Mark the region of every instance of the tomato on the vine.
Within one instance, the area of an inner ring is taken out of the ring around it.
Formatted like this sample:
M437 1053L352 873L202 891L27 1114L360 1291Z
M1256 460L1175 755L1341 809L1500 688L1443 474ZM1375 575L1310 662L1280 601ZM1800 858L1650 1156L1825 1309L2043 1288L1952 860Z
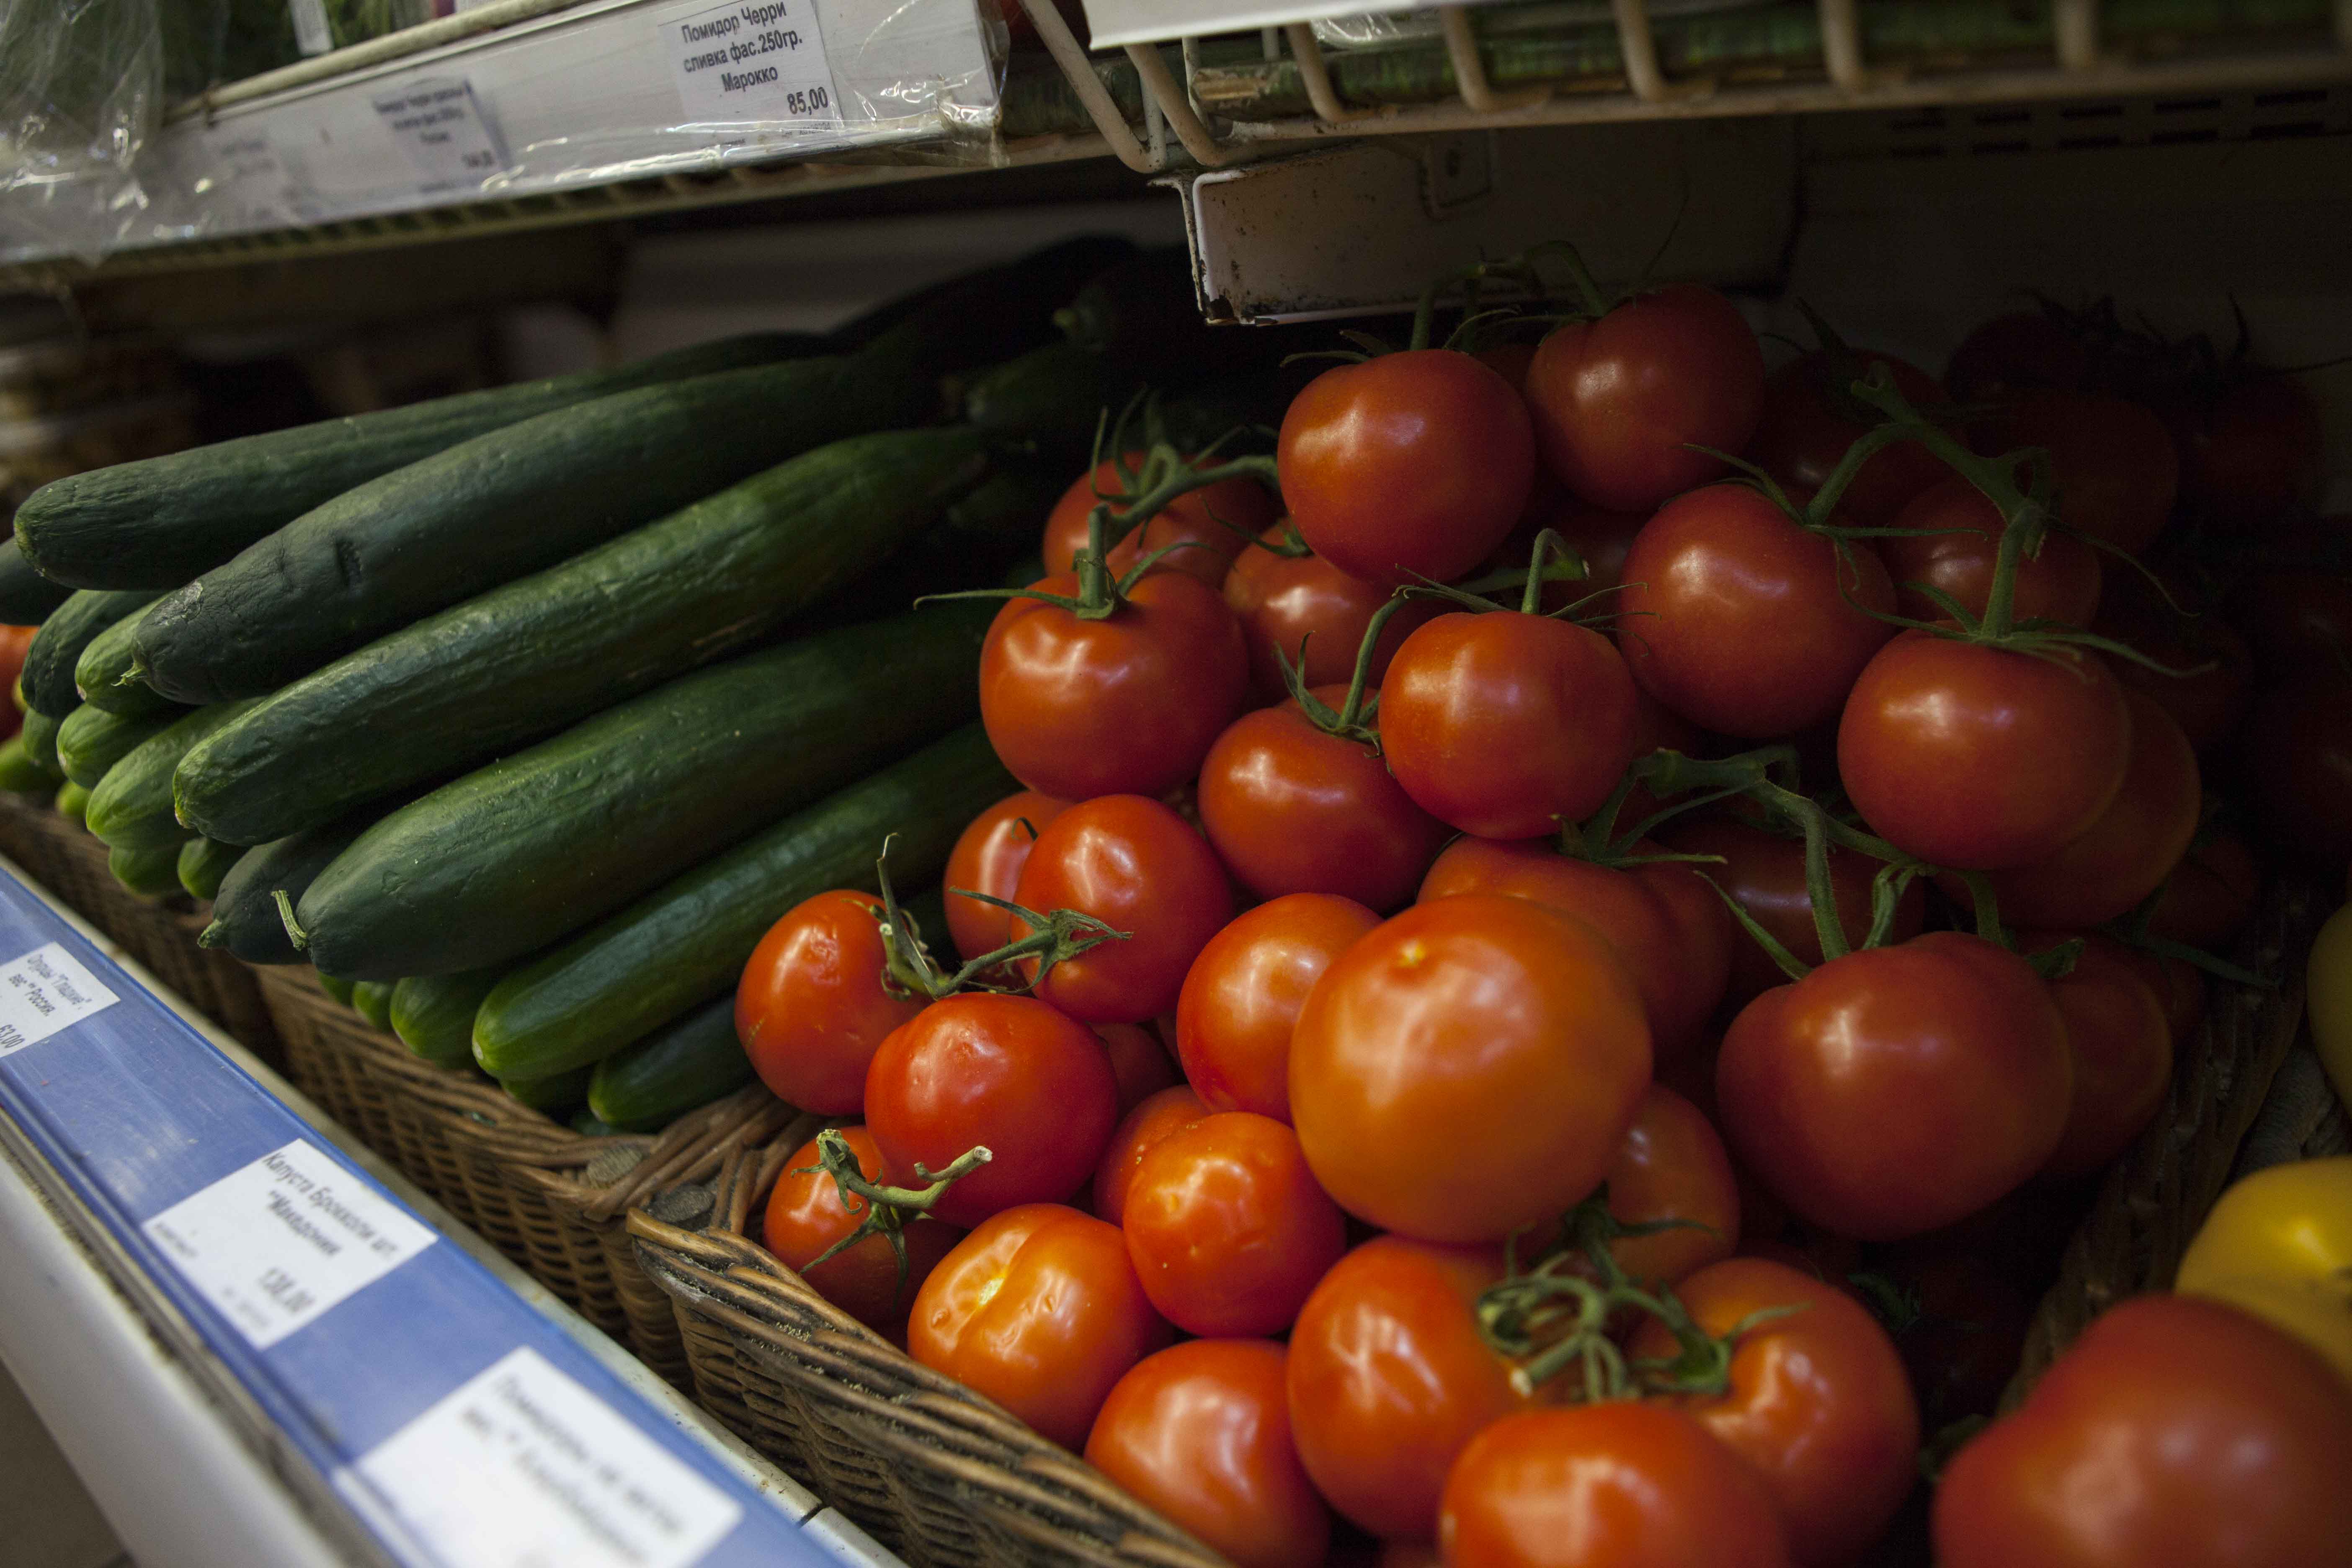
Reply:
M1219 1112L1171 1131L1145 1152L1137 1163L1119 1213L1131 1259L1154 1307L1181 1331L1207 1337L1277 1334L1288 1329L1310 1290L1345 1250L1344 1217L1310 1173L1291 1128L1252 1111Z
M2244 637L2219 616L2176 611L2153 586L2135 574L2118 571L2108 576L2091 630L2121 643L2162 668L2154 669L2131 659L2115 658L2111 667L2125 686L2154 700L2175 720L2197 751L2205 752L2236 729L2251 701L2253 659Z
M1276 522L1236 557L1223 584L1223 596L1241 624L1247 647L1254 692L1261 700L1279 702L1288 694L1277 654L1298 670L1309 688L1349 681L1372 616L1390 597L1389 588L1353 578L1313 551L1289 554L1289 527ZM1377 687L1395 652L1412 629L1440 613L1434 603L1412 600L1391 616L1376 646L1367 679Z
M931 1271L964 1233L929 1215L911 1218L903 1228L908 1267L902 1283L897 1258L886 1237L870 1235L812 1268L812 1263L856 1228L864 1216L863 1202L856 1214L842 1205L835 1179L821 1168L818 1142L813 1138L791 1154L763 1211L762 1237L769 1251L827 1300L890 1340L903 1345L907 1322L916 1296ZM860 1125L840 1129L866 1181L896 1185L869 1131Z
M964 830L950 851L943 880L949 931L957 952L967 962L1009 944L1009 911L975 899L958 897L955 889L964 889L1008 901L1013 898L1020 873L1040 832L1066 807L1067 802L1024 789L983 810Z
M1196 576L1214 588L1225 581L1228 567L1248 541L1274 520L1277 505L1265 488L1251 479L1238 478L1213 483L1177 498L1111 549L1107 561L1114 575L1124 576L1143 555L1181 544L1162 558L1161 566ZM1126 495L1135 488L1124 479L1118 462L1107 459L1073 482L1048 515L1040 550L1048 574L1072 573L1076 553L1088 545L1090 512L1108 497ZM1136 450L1124 455L1129 469L1140 474L1150 454ZM1113 499L1108 503L1113 517L1123 516L1129 508L1125 500Z
M1895 586L1895 611L1915 620L1935 621L1947 616L1947 608L1912 584L1923 584L1958 603L1972 616L1982 616L1990 596L2004 522L1994 502L1965 478L1955 474L1924 490L1901 510L1892 526L1920 532L1880 539L1878 551ZM2044 535L2038 556L2020 555L2013 583L2012 614L2019 619L2050 619L2081 626L2090 624L2101 603L2103 571L2097 551L2072 534L2053 530Z
M1653 1083L1644 1092L1605 1175L1608 1212L1620 1225L1633 1226L1681 1222L1666 1229L1617 1239L1610 1247L1616 1264L1634 1280L1666 1287L1735 1253L1739 1244L1740 1198L1736 1175L1720 1137L1697 1106L1663 1084Z
M2068 1115L2060 1142L2042 1168L2045 1174L2057 1177L2080 1176L2105 1167L2131 1143L2162 1107L2172 1070L2172 1036L2163 1007L2119 942L2095 932L2087 932L2070 973L2048 983L2066 1026L2074 1073ZM2021 950L2040 951L2065 939L2063 933L2020 932Z
M864 892L838 890L821 893L794 907L770 928L747 963L740 981L735 1005L735 1031L761 1082L787 1103L820 1115L855 1115L862 1107L868 1066L887 1036L922 1011L929 998L898 986L887 975L881 900Z
M1852 444L1881 421L1878 414L1850 396L1846 387L1832 385L1832 374L1861 379L1882 364L1891 375L1895 388L1912 407L1926 409L1947 402L1943 389L1931 376L1903 360L1885 353L1844 350L1809 352L1773 373L1765 384L1761 420L1747 454L1801 504L1808 502L1844 458ZM1837 509L1854 526L1886 527L1909 500L1949 472L1935 455L1916 441L1906 440L1886 447L1867 458L1845 488Z
M2316 404L2302 384L2284 374L2256 373L2241 376L2216 395L2181 411L2175 422L2182 457L2181 496L2198 512L2231 529L2249 529L2272 521L2309 491L2322 472L2326 443Z
M2182 474L2179 451L2162 419L2149 408L2121 397L2076 390L2043 389L2021 392L2003 402L1983 430L1986 450L1999 452L2037 447L2048 451L2059 519L2068 527L2136 554L2155 541L2169 516Z
M1965 402L1980 402L2034 388L2080 389L2091 374L2091 357L2084 343L2044 310L2011 312L1987 320L1972 330L1950 357L1944 378L1952 396Z
M1288 1058L1293 1030L1310 990L1339 953L1380 922L1374 911L1347 899L1319 894L1297 894L1270 900L1236 917L1205 945L1185 977L1176 1010L1176 1047L1187 1079L1204 1103L1218 1110L1246 1110L1289 1122Z

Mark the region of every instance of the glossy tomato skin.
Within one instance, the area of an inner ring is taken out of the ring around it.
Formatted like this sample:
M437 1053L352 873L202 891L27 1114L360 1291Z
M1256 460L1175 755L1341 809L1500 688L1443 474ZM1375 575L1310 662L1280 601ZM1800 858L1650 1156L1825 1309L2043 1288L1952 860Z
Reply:
M1309 1481L1292 1440L1285 1388L1286 1352L1281 1345L1260 1340L1198 1340L1172 1346L1139 1361L1111 1390L1087 1439L1085 1458L1129 1493L1243 1568L1320 1568L1331 1534L1330 1512Z
M1527 900L1473 893L1415 905L1360 939L1331 963L1310 994L1293 1034L1289 1067L1291 1112L1310 1168L1340 1205L1369 1223L1412 1237L1445 1243L1499 1240L1523 1226L1553 1219L1591 1191L1605 1172L1650 1077L1650 1042L1638 990L1607 940L1587 924Z
M2162 418L2148 407L2121 397L2084 391L2045 389L2021 392L2007 400L1987 423L1985 448L1993 453L2039 446L2049 452L2059 519L2067 526L2137 554L2153 542L2169 517L2181 479L2180 455Z
M1842 389L1830 385L1834 368L1831 354L1818 351L1800 356L1772 374L1766 382L1761 419L1748 455L1801 504L1808 503L1843 460L1853 442L1881 421L1877 412L1857 403L1841 408ZM1836 511L1853 526L1887 527L1906 503L1951 472L1932 452L1916 441L1902 441L1882 449L1866 460L1841 496ZM1927 409L1947 402L1942 387L1924 372L1895 356L1869 353L1850 354L1852 373L1859 379L1877 365L1885 365L1898 392L1916 409Z
M912 1302L930 1272L961 1238L963 1232L927 1215L911 1220L901 1234L908 1252L908 1269L902 1285L895 1255L886 1237L872 1235L813 1268L809 1265L857 1226L864 1215L843 1207L834 1178L819 1169L819 1146L814 1138L793 1153L777 1180L763 1215L763 1238L768 1249L830 1302L902 1347ZM877 1146L865 1127L841 1129L867 1181L889 1183Z
M1294 1132L1284 1123L1249 1112L1220 1112L1170 1132L1144 1153L1136 1169L1120 1213L1131 1259L1154 1307L1181 1331L1207 1337L1277 1334L1288 1329L1309 1291L1345 1249L1343 1216L1309 1172Z
M2208 752L2237 729L2252 700L2254 658L2244 638L2226 622L2214 616L2179 614L2165 605L2151 586L2120 570L2108 578L2092 630L2124 644L2164 668L2157 670L2121 658L2110 661L2116 677L2129 689L2153 699L2172 717L2200 752Z
M1876 543L1895 589L1895 611L1916 621L1943 619L1949 611L1913 585L1922 584L1958 602L1973 616L1982 616L1988 604L2004 524L1994 503L1968 480L1956 474L1930 486L1901 510L1892 526L1921 531L1915 535L1886 537ZM2012 612L2017 619L2052 619L2075 626L2089 626L2100 605L2104 573L2098 554L2089 543L2054 530L2045 535L2039 555L2021 555L2013 586Z
M1171 1331L1152 1309L1137 1281L1117 1227L1058 1204L1032 1204L1006 1210L978 1226L934 1270L916 1300L908 1328L908 1353L919 1363L953 1378L998 1403L1045 1437L1074 1450L1081 1447L1107 1395L1130 1367L1171 1342Z
M1089 1023L1140 1022L1173 1010L1185 973L1202 946L1225 922L1233 910L1231 884L1209 843L1169 806L1138 795L1108 795L1085 801L1064 813L1040 835L1017 886L1016 902L1044 915L1065 908L1102 920L1126 938L1108 941L1056 965L1037 983L1036 995L1072 1016ZM1031 933L1025 922L1014 916L1011 932L1016 941ZM1037 963L1026 960L1022 973L1034 979Z
M2212 832L2200 842L2194 842L2174 866L2147 923L2154 935L2211 952L2223 952L2252 918L2261 890L2261 868L2244 837L2223 828Z
M2260 698L2255 704L2242 738L2251 792L2259 817L2276 841L2324 863L2340 863L2352 855L2352 679L2322 679Z
M1309 991L1339 953L1380 922L1375 911L1351 900L1325 894L1296 894L1274 900L1241 914L1209 941L1187 973L1175 1012L1177 1049L1186 1078L1204 1103L1217 1110L1244 1110L1290 1122L1287 1068L1292 1032Z
M1295 524L1310 547L1350 577L1388 587L1426 577L1447 582L1476 565L1509 530L1526 503L1535 471L1534 440L1526 404L1505 378L1471 356L1450 350L1424 350L1386 354L1325 372L1299 393L1286 410L1276 446L1280 487Z
M1033 790L1067 801L1128 792L1157 796L1191 778L1217 734L1239 713L1248 691L1248 663L1239 625L1216 590L1185 573L1152 573L1129 591L1128 602L1105 620L1082 620L1069 610L1036 598L1013 598L1000 610L982 645L980 677L982 720L992 745L1008 770ZM1076 596L1078 579L1066 573L1032 584L1040 592Z
M1376 909L1391 909L1408 900L1449 830L1406 795L1378 752L1360 742L1320 731L1295 700L1243 714L1220 736L1202 763L1197 796L1203 830L1228 868L1245 886L1264 899L1301 892L1337 895ZM1329 685L1312 693L1336 711L1345 706L1346 687Z
M1790 1208L1811 1224L1858 1240L1892 1240L1941 1227L1983 1208L2038 1170L2059 1144L2071 1099L2072 1069L2063 1021L2044 984L2021 959L1976 936L1935 931L1896 947L1858 951L1749 1003L1727 1031L1716 1072L1720 1124L1733 1152Z
M1781 737L1832 718L1861 671L1894 630L1868 612L1891 613L1895 600L1886 571L1869 541L1851 541L1843 560L1834 542L1799 527L1769 500L1746 485L1718 484L1679 497L1663 507L1635 539L1626 563L1617 639L1633 678L1666 708L1706 728L1747 738Z
M1236 557L1223 584L1223 595L1242 626L1247 647L1254 695L1258 701L1279 702L1289 695L1276 653L1301 670L1308 688L1349 681L1362 641L1372 616L1390 597L1390 588L1352 578L1318 554L1282 554L1289 530L1277 522ZM1440 612L1433 601L1410 601L1390 618L1377 645L1368 680L1377 687L1396 650L1411 631Z
M1702 1111L1685 1097L1654 1082L1644 1092L1605 1177L1610 1215L1627 1226L1680 1219L1688 1225L1618 1240L1612 1245L1612 1256L1629 1276L1646 1284L1669 1286L1734 1254L1739 1244L1740 1198L1736 1176L1721 1140Z
M746 964L736 995L736 1029L753 1067L768 1088L790 1104L821 1115L855 1115L862 1106L867 1066L887 1036L922 1011L926 998L900 992L887 977L879 900L862 892L839 890L824 892L796 906L770 929Z
M1440 1500L1449 1466L1480 1429L1528 1404L1510 1384L1507 1367L1479 1338L1473 1311L1478 1294L1505 1277L1500 1248L1439 1247L1381 1236L1357 1247L1328 1271L1303 1307L1289 1341L1287 1401L1299 1457L1322 1496L1357 1525L1380 1536L1424 1541L1436 1535Z
M976 900L957 896L956 889L966 889L1009 901L1014 897L1020 874L1037 836L1068 803L1024 789L985 809L968 826L950 852L943 881L950 934L958 954L967 962L1008 944L1010 912Z
M1172 1133L1213 1113L1190 1088L1179 1085L1147 1097L1121 1118L1098 1161L1092 1186L1092 1207L1097 1216L1116 1226L1123 1222L1126 1197L1144 1155Z
M1849 1292L1777 1262L1746 1257L1720 1262L1684 1279L1676 1293L1704 1331L1724 1337L1758 1312L1794 1308L1737 1334L1725 1394L1675 1401L1755 1469L1778 1504L1795 1562L1808 1568L1832 1568L1854 1562L1878 1538L1914 1484L1920 1428L1917 1408L1902 1359L1883 1327ZM1675 1354L1675 1342L1663 1324L1649 1319L1631 1346L1636 1355Z
M1956 869L2001 869L2044 861L2092 827L2120 790L2131 756L2131 713L2120 686L2099 655L2061 647L2042 657L1913 631L1901 633L1870 661L1845 703L1837 735L1840 772L1850 796L1872 831L1924 861Z
M1596 505L1623 510L1648 510L1719 473L1722 463L1690 446L1733 453L1744 449L1757 428L1763 403L1765 373L1760 345L1736 308L1719 293L1697 286L1677 285L1637 297L1597 320L1561 326L1542 340L1529 366L1525 390L1543 458L1553 474L1575 495Z
M1442 615L1411 634L1391 663L1382 692L1380 726L1389 767L1408 795L1433 816L1463 831L1500 838L1533 837L1591 814L1607 799L1634 755L1636 710L1633 683L1618 651L1601 635L1573 623L1511 611Z
M2176 423L2183 457L2182 495L2190 507L2226 528L2252 529L2272 521L2308 492L2320 476L2326 449L2316 405L2300 384L2286 375L2257 374L2242 380L2209 402L2184 412Z
M1769 1491L1754 1472L1688 1416L1657 1405L1619 1402L1518 1414L1489 1426L1468 1445L1449 1475L1442 1502L1441 1545L1445 1568L1784 1568L1793 1561Z
M1103 1044L1114 1077L1118 1114L1122 1119L1141 1101L1179 1083L1181 1075L1153 1030L1137 1024L1097 1025L1093 1030Z
M2164 1009L2122 944L2097 932L2086 932L2071 973L2047 983L2066 1026L2074 1072L2067 1120L2059 1144L2043 1166L2043 1174L2062 1179L2101 1169L2130 1145L2163 1105L2173 1061L2171 1030ZM2067 933L2022 931L2017 936L2021 952L2039 952L2069 939Z
M1160 566L1194 575L1213 587L1223 584L1229 566L1249 539L1274 521L1276 504L1263 486L1249 479L1235 479L1214 483L1179 498L1112 548L1108 562L1113 574L1123 577L1145 553L1184 543L1163 558ZM1040 550L1048 574L1072 573L1074 555L1088 543L1088 518L1101 493L1118 494L1127 489L1115 463L1108 459L1074 481L1049 515ZM1139 473L1147 454L1134 451L1126 455L1127 463ZM1126 503L1114 501L1113 516L1125 515Z
M2022 1406L1965 1446L1946 1468L1934 1501L1934 1537L1939 1568L2186 1568L2211 1563L2287 1565L2339 1562L2352 1531L2352 1392L2315 1352L2233 1308L2189 1297L2157 1295L2130 1300L2105 1313L2044 1374Z
M868 1071L865 1100L867 1125L890 1170L912 1176L917 1163L938 1173L977 1144L991 1148L992 1159L955 1184L931 1211L940 1220L967 1227L1015 1205L1057 1201L1069 1195L1093 1172L1117 1121L1115 1078L1101 1043L1092 1032L1034 998L970 992L932 1004L883 1043Z

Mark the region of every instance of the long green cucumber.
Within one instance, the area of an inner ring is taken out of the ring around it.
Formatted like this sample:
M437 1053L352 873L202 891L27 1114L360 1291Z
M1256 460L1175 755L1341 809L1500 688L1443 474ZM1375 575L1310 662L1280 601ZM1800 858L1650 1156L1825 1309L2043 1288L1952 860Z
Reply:
M812 451L582 555L396 631L280 690L183 760L174 788L183 819L233 842L263 841L328 819L373 795L499 755L763 637L840 585L863 575L931 522L978 478L986 462L975 432L949 428L858 436Z
M351 1002L352 1008L369 1024L379 1029L389 1029L391 1004L397 982L363 980L354 983Z
M94 787L85 818L91 831L110 847L141 849L182 845L194 832L176 819L172 795L172 776L187 750L252 706L249 700L216 704L186 713L124 755Z
M63 778L63 771L58 756L57 741L60 721L38 710L27 710L22 716L18 733L28 757L46 772Z
M910 888L938 874L956 837L975 814L1012 787L979 725L973 724L780 822L659 888L499 982L474 1021L476 1059L492 1072L549 1072L599 1060L732 987L762 934L786 910L826 889L870 886L876 858L889 834L894 880Z
M588 1108L598 1120L630 1131L654 1131L683 1114L733 1091L752 1079L753 1069L735 1030L733 998L722 997L596 1063L587 1092Z
M837 353L877 348L893 354L918 345L925 355L910 371L928 379L968 367L998 363L1052 339L1051 317L1091 281L1135 254L1135 247L1120 237L1096 234L1066 239L997 267L961 275L898 298L830 331L827 343Z
M166 599L142 619L136 637L140 670L157 690L184 702L262 695L425 616L550 566L800 453L853 434L914 422L935 398L930 388L854 359L824 358L734 371L623 393L484 435L362 485L304 514Z
M406 977L398 982L392 996L390 1026L414 1054L444 1068L472 1066L472 1023L483 999L508 970L504 965L445 975Z
M85 590L73 595L44 621L27 649L21 682L26 707L63 720L83 702L75 683L76 666L89 643L122 619L144 609L162 595L153 590L117 591Z
M54 481L28 496L16 515L16 538L27 557L48 577L75 586L173 588L209 570L292 519L371 479L490 431L631 388L814 353L822 343L801 333L759 333L691 347L622 367L465 394L253 436L183 452L112 466Z
M175 707L163 712L134 716L113 713L84 704L61 721L56 742L57 755L66 777L93 790L113 766L137 746L165 731L192 710Z
M49 773L28 752L22 737L18 734L0 742L0 792L48 795L58 788L58 779Z
M89 790L78 783L69 781L58 789L53 806L59 815L78 824L83 824Z
M180 849L176 868L180 884L192 899L206 902L213 900L226 872L248 851L245 847L229 845L201 836L188 840Z
M125 616L86 645L76 665L73 679L85 703L110 711L131 715L165 711L176 704L137 678L133 671L136 628L144 610Z
M254 847L224 877L215 897L211 922L197 938L201 946L225 948L239 959L256 964L291 964L308 961L289 935L277 895L283 894L291 909L316 877L382 814L367 808L327 825Z
M583 1102L592 1077L592 1069L585 1067L544 1076L499 1079L501 1088L517 1101L552 1119L567 1122Z
M75 590L41 575L23 555L12 535L0 543L0 625L39 626Z
M135 894L149 898L160 898L181 892L177 873L179 846L170 845L134 847L114 847L109 850L109 868L119 883Z
M320 973L317 977L322 989L334 1000L348 1007L352 1003L355 986L354 982Z
M976 706L976 663L988 605L959 602L814 637L688 675L421 797L372 827L311 884L300 901L297 933L322 966L362 979L448 973L517 959L602 916L774 819L901 755L971 717Z

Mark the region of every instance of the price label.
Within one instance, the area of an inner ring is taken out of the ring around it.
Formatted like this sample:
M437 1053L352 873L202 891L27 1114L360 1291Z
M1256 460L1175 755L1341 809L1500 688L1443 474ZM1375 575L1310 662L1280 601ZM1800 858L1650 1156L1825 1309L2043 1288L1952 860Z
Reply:
M199 1191L147 1221L142 1228L193 1286L228 1317L257 1348L265 1349L314 1321L437 1240L434 1232L305 1141L298 1139Z
M843 118L812 0L740 0L736 3L669 17L657 25L688 121L697 124L805 121L836 124Z
M292 226L301 222L305 200L301 187L266 132L235 132L224 130L207 134L202 141L203 164L191 185L214 229L227 232Z
M371 94L372 105L424 180L420 189L427 194L478 190L486 180L506 169L507 160L466 79L418 79Z
M526 1346L512 1352L418 1416L359 1461L353 1471L389 1509L397 1526L448 1568L688 1568L735 1528L741 1508L546 1359Z
M0 967L0 1058L15 1053L115 1004L120 999L58 943L52 942Z

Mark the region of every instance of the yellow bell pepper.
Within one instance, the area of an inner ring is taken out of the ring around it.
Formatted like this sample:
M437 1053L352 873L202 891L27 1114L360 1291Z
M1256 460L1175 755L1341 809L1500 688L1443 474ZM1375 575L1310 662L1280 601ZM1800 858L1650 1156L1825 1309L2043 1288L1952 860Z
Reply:
M2277 1165L2245 1177L2222 1194L2184 1256L2175 1281L2176 1291L2227 1301L2308 1342L2352 1381L2352 1156Z
M2307 1005L2309 1026L2315 1049L2340 1099L2352 1105L2352 904L2347 904L2330 918L2315 939L2308 967Z

